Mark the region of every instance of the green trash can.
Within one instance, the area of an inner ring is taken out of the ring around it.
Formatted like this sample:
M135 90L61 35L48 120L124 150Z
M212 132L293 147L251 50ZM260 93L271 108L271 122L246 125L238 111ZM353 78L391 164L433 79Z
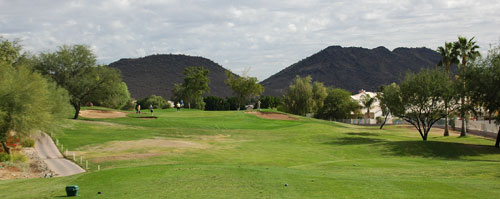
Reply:
M68 185L70 186L66 186L66 192L68 197L73 196L77 196L78 194L79 187L76 185Z

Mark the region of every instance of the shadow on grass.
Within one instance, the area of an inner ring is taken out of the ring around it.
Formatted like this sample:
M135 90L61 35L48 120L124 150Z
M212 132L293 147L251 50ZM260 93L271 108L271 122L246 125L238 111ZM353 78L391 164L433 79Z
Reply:
M340 145L354 145L369 144L373 144L383 142L386 140L374 138L356 137L341 137L343 138L338 138L332 141L326 142L323 144Z
M363 132L349 132L345 134L351 135L364 136L379 136L381 135L377 133Z
M450 142L432 141L425 141L417 140L415 141L396 141L383 143L387 148L386 154L396 156L408 156L431 157L449 159L460 159L461 157L472 156L478 156L490 154L500 154L500 150L492 146L457 143Z

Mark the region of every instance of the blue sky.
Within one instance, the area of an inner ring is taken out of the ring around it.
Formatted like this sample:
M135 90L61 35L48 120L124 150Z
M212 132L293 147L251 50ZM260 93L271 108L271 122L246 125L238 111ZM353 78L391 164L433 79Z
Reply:
M381 0L367 1L353 0L343 1L321 0L295 0L281 1L259 0L252 1L224 0L201 1L181 0L108 0L66 0L62 1L50 0L31 1L25 0L0 0L0 36L9 39L21 38L24 49L35 53L55 50L57 46L68 44L85 44L90 46L96 54L100 63L107 64L122 58L135 58L157 53L164 54L173 53L206 57L237 73L248 70L250 76L255 76L262 80L292 64L331 45L352 46L370 48L385 46L391 50L397 47L426 47L435 49L446 41L455 41L458 35L469 37L475 36L483 54L487 52L490 43L497 45L500 40L500 0L459 0L453 1Z

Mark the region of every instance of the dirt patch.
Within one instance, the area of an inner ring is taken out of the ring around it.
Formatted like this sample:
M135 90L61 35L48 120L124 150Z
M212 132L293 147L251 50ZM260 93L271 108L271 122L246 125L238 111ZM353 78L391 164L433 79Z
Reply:
M144 140L126 141L114 141L104 145L101 145L84 149L85 151L100 152L114 152L127 151L140 150L150 148L194 148L199 149L206 148L207 146L199 143L188 141L177 140L157 139L142 139Z
M0 180L14 179L27 178L32 178L51 177L55 175L50 171L45 163L39 158L37 153L34 148L23 148L20 152L28 158L28 162L14 163L0 163Z
M292 117L286 114L276 113L267 112L253 111L248 111L244 113L251 114L252 114L257 116L261 118L267 119L282 120L297 120L297 118Z
M117 118L126 117L127 113L115 111L97 110L81 110L79 114L80 116L88 118Z
M160 156L163 154L161 153L144 153L140 154L127 154L110 156L94 158L93 157L92 162L98 163L102 162L119 160L123 160L140 159L147 159L147 158Z

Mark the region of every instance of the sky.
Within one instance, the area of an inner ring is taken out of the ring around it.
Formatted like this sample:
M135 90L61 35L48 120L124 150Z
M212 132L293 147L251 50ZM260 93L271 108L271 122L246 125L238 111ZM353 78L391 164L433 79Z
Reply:
M97 56L99 64L108 64L123 58L136 58L154 54L182 54L205 57L238 74L248 70L248 75L262 80L307 57L329 46L335 45L373 48L384 46L390 50L399 47L424 47L435 49L446 41L455 41L459 35L469 38L474 36L482 53L486 53L490 44L497 45L500 40L500 0L372 0L368 1L356 0L337 1L331 0L291 0L283 1L261 0L198 0L84 0L0 0L0 36L10 40L20 39L25 50L34 53L55 51L60 45L84 44L89 46Z

